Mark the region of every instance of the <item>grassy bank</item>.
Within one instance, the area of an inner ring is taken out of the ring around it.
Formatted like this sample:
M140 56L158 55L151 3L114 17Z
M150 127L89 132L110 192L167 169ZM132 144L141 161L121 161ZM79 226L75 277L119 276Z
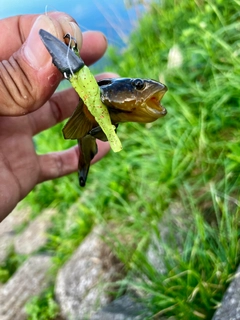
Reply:
M162 102L168 111L168 115L151 124L120 124L118 132L124 148L119 154L110 153L106 158L91 168L86 188L79 190L76 174L40 185L24 200L26 204L31 205L36 215L47 206L58 207L59 214L49 235L49 243L43 250L53 253L56 270L64 263L93 224L114 222L118 231L111 234L114 249L127 266L130 273L121 285L135 287L142 297L153 317L174 315L176 319L210 319L224 292L239 262L239 210L240 134L239 123L240 109L239 90L240 68L240 24L239 20L240 2L236 0L228 2L222 0L212 1L169 0L165 1L154 1L130 38L128 47L122 52L116 52L112 47L109 51L112 63L109 69L123 76L159 79L170 88ZM70 146L69 142L63 140L60 125L35 137L39 153L64 149ZM75 202L78 209L71 228L65 228L68 210ZM153 247L155 262L150 261L146 253L147 245L154 237L156 243ZM167 216L167 237L161 227ZM127 245L117 241L118 237L130 239ZM157 264L164 264L164 270L158 270ZM35 300L35 304L43 305Z
M223 1L171 1L155 2L142 20L139 27L132 37L127 50L119 56L113 49L111 53L115 69L122 76L150 77L161 80L168 85L169 91L164 99L164 104L168 110L167 117L158 121L151 126L129 125L125 128L127 143L139 143L136 149L130 144L130 149L138 150L141 161L131 170L130 185L137 181L129 194L142 204L132 210L136 213L135 222L141 224L142 238L154 233L163 249L162 255L156 248L155 259L159 259L159 265L164 262L166 269L163 274L157 271L147 258L141 247L135 253L135 258L131 265L132 272L128 280L143 294L148 306L156 317L162 315L168 316L173 315L178 319L210 319L224 292L239 261L239 197L240 143L239 117L240 113L239 94L240 59L239 42L239 16L240 4L237 0L227 4ZM159 220L166 209L173 203L178 203L178 213L168 219L169 237L164 236ZM131 165L133 159L128 151L129 158L125 160ZM130 198L126 197L126 203L129 208ZM129 190L129 184L123 188ZM181 244L179 250L179 234Z

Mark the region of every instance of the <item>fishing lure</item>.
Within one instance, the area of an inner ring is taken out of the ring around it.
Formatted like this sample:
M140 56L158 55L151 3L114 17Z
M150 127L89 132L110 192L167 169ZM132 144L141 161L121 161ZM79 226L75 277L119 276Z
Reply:
M70 82L85 104L100 126L107 138L113 151L118 152L123 149L121 143L115 131L115 126L111 122L107 107L102 102L100 96L100 90L95 78L88 67L84 63L82 59L80 58L76 42L72 48L69 46L66 52L66 45L45 30L41 29L39 32L41 38L47 49L53 58L53 63L64 75ZM68 33L65 37L75 41ZM56 49L60 50L61 54L55 53ZM62 51L68 54L63 56ZM62 63L66 61L66 65Z

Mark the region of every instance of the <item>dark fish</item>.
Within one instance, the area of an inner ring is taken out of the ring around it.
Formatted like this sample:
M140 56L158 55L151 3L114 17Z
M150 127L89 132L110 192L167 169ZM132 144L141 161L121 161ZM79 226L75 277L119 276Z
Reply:
M147 123L152 122L163 116L167 113L166 109L161 106L160 102L168 88L163 84L154 80L149 79L129 78L118 78L116 79L105 79L98 82L101 93L101 99L103 103L108 109L112 124L116 127L122 122L134 122ZM97 148L96 139L107 141L105 134L81 99L80 100L78 106L71 117L63 128L63 134L65 139L77 139L80 151L79 162L79 182L81 186L85 185L89 169L90 163L93 158L97 153ZM77 50L77 44L71 48L46 31L41 29L39 33L44 44L52 57L54 65L62 72L65 77L69 77L83 67L84 63L80 57L76 54ZM64 37L73 40L69 34Z
M166 109L161 106L160 102L167 89L167 87L161 83L150 79L114 78L116 79L105 79L98 82L101 92L101 101L107 106L111 120L113 125L117 126L120 122L134 122L147 123L152 122L163 116L167 113ZM79 142L80 153L79 162L79 182L81 186L85 185L90 164L91 161L97 152L97 148L96 139L107 141L106 137L101 129L95 119L84 104L81 98L79 104L71 117L63 128L63 134L65 139L77 139Z

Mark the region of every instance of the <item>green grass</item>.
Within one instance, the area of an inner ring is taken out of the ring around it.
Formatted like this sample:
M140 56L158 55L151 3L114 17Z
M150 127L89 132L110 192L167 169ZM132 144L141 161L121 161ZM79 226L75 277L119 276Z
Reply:
M15 250L11 247L8 253L8 255L4 262L3 261L0 265L0 283L4 284L5 283L8 281L15 272L23 263L26 260L27 256L25 255L16 254L14 251Z
M28 315L28 319L35 320L56 319L56 318L59 314L59 308L57 304L54 299L54 290L53 286L51 286L42 293L41 295L33 297L30 302L26 304L25 309Z
M123 76L162 79L169 89L162 102L168 111L168 115L149 125L133 124L120 125L118 131L124 150L117 154L111 153L91 168L86 189L79 189L76 174L39 185L24 201L38 213L47 206L57 207L59 212L55 226L49 232L49 241L44 250L54 255L55 272L70 255L94 224L107 224L112 223L116 226L105 240L112 244L114 250L125 263L129 274L120 285L133 287L140 293L153 317L174 315L176 319L210 319L220 301L239 262L239 215L240 129L239 125L240 109L239 90L240 68L240 24L239 20L240 2L236 0L228 2L222 0L212 1L169 0L165 1L153 1L150 11L141 20L139 26L130 38L128 47L121 53L110 47L109 52L112 63L108 69ZM36 144L39 152L66 149L70 144L62 138L61 125L36 136ZM162 273L149 260L146 251L153 234L162 251L161 255L156 247L155 255L166 267ZM51 291L42 299L34 300L29 308L29 319L34 319L34 310L44 310L45 319L51 319L42 302L53 298ZM182 54L183 64L176 68L168 68L169 50L176 45ZM160 227L173 204L179 204L180 216L168 213L167 238ZM70 230L66 227L69 208L77 202L77 208L72 219L73 225Z

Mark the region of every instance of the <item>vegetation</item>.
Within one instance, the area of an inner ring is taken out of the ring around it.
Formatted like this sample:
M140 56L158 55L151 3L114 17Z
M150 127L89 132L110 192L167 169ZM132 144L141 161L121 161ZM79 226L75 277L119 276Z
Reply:
M8 280L15 272L21 265L26 259L26 256L24 255L17 254L15 253L13 248L11 247L9 251L8 255L4 262L0 265L0 283L5 284Z
M34 320L57 319L55 318L58 316L59 312L58 306L54 299L54 293L53 286L51 286L51 287L43 292L40 296L36 296L32 298L31 302L26 305L26 311L28 315L29 313L29 319Z
M118 134L123 144L123 151L117 154L111 153L91 168L86 189L79 189L76 174L39 185L24 201L38 213L47 206L56 206L60 212L55 227L49 231L49 243L43 250L54 254L56 270L66 259L94 224L114 222L118 230L109 235L114 250L125 263L129 272L121 285L135 288L144 301L153 318L173 316L177 319L210 319L219 303L240 260L239 240L240 202L239 198L240 146L240 129L239 125L240 109L239 90L240 68L240 2L236 0L228 2L221 0L170 0L166 1L153 1L149 8L130 38L128 47L122 53L111 47L109 53L112 63L108 68L122 76L160 79L170 88L162 102L168 111L168 115L151 124L145 125L130 123L119 126ZM40 153L69 147L70 143L62 138L62 124L35 137L37 149ZM45 319L51 319L50 315L56 313L51 289L42 300L33 300L29 319L35 319L33 304L37 311L46 299L50 307L44 311ZM72 229L66 227L69 208L77 202ZM156 260L151 260L146 252L150 242ZM125 237L131 239L127 245L119 240Z
M140 76L164 80L170 90L164 99L169 113L167 118L153 124L150 128L140 128L143 139L137 149L149 163L137 164L142 167L133 174L140 178L133 191L137 199L142 198L142 212L138 209L138 219L143 218L143 212L149 215L146 222L138 220L142 225L142 237L154 232L163 250L161 254L156 250L160 264L164 264L166 269L162 274L149 261L141 247L135 253L135 258L131 263L131 271L126 283L130 283L141 292L148 307L155 317L173 315L178 319L210 319L219 302L239 261L239 172L240 166L239 129L238 120L240 112L239 95L239 37L238 32L240 3L234 0L229 6L223 1L209 1L165 1L160 4L156 2L152 4L150 12L144 16L137 31L133 34L128 48L120 59L113 50L112 56L118 72L123 76ZM169 219L169 238L164 240L158 218L170 204L177 201L185 214ZM182 236L180 247L176 234ZM129 125L127 129L129 133L135 126ZM143 193L139 194L137 185L141 187ZM180 66L176 66L177 60L182 61ZM171 62L173 51L176 58ZM158 171L158 181L155 180Z

